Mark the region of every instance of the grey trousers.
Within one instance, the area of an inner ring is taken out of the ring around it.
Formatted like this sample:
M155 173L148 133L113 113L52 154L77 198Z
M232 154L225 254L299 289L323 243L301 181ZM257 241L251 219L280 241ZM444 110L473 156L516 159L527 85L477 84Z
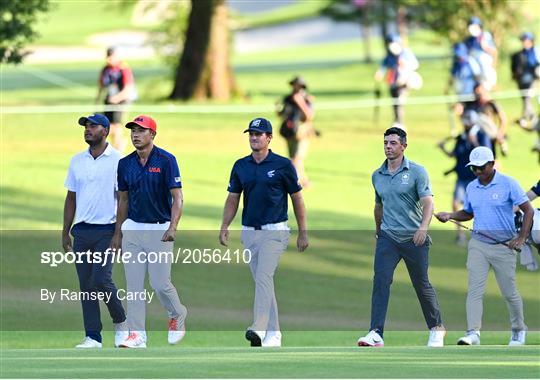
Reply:
M256 331L280 331L277 303L274 290L274 282L273 277L278 265L280 257L287 248L290 236L289 230L243 230L241 238L244 248L249 250L251 254L250 268L255 285L255 292L253 312L253 323L249 329Z
M180 326L184 323L187 313L186 307L181 304L177 291L171 281L170 275L172 262L172 254L174 242L161 242L163 234L170 224L154 224L138 223L128 219L122 226L123 235L122 244L123 253L130 252L132 256L130 261L124 264L128 294L141 294L145 289L144 284L147 271L150 284L162 305L167 312L169 318L177 318ZM127 320L130 331L145 332L146 301L141 299L127 300ZM171 254L155 255L161 252L169 253Z
M524 322L523 305L522 299L516 287L515 274L517 257L516 253L503 245L499 244L492 245L477 240L473 238L469 241L468 250L467 266L468 272L468 289L466 302L467 326L468 331L474 330L479 331L481 327L482 316L483 312L483 298L489 270L492 266L500 290L505 299L509 311L511 327L514 330L526 330L527 328Z

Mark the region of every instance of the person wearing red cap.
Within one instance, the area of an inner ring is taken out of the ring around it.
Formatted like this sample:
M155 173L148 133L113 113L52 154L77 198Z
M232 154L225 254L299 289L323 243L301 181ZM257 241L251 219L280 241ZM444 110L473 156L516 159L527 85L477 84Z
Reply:
M180 172L175 157L170 153L154 145L153 141L157 132L157 124L150 116L141 115L125 125L131 132L131 139L136 150L118 163L118 204L116 228L111 244L112 248L118 250L121 245L123 257L131 255L131 259L124 262L127 287L127 295L137 295L146 294L144 284L146 272L148 272L150 283L162 305L167 311L169 319L168 343L177 344L185 336L185 321L187 309L180 301L177 291L170 279L172 254L177 226L182 213L183 199ZM126 297L128 301L127 306L127 318L130 334L120 347L131 348L145 348L147 339L145 327L145 302L149 301L149 297ZM152 253L160 252L158 260L149 259ZM171 253L165 256L162 252Z

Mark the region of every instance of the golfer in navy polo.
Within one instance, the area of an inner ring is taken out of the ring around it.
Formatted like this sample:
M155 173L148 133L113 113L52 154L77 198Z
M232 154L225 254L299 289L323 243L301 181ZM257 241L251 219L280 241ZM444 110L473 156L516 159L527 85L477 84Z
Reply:
M444 343L445 330L442 324L437 297L428 277L428 256L431 240L427 234L433 211L433 200L428 175L424 168L404 157L404 152L407 146L407 135L404 130L395 127L384 131L384 151L387 158L381 166L372 174L372 180L375 191L375 204L374 213L377 236L374 269L370 333L358 340L358 346L384 346L383 334L390 293L390 289L395 269L400 261L404 259L412 283L417 294L429 332L428 347L441 347Z
M288 224L287 201L290 195L299 230L297 246L299 252L303 252L308 246L308 241L305 208L296 172L290 160L274 153L268 148L272 138L272 127L270 122L263 118L256 118L249 123L249 127L244 132L249 132L249 143L253 153L236 161L233 167L228 188L229 194L225 204L219 240L226 247L229 236L229 227L237 212L241 194L243 194L242 231L242 243L251 253L250 269L255 283L255 291L253 324L246 331L246 339L250 341L252 346L281 346L281 335L278 317L278 309L274 291L273 277L282 253L287 249L290 235Z
M65 252L87 253L94 258L106 252L113 236L116 217L116 173L121 154L106 142L110 127L108 119L103 115L96 114L79 118L78 124L84 126L84 139L90 148L72 157L65 183L67 191L64 207L64 216L62 236L62 244ZM107 261L106 265L88 260L86 255L75 264L79 280L80 291L88 295L101 293L107 301L106 305L115 327L115 345L118 346L127 336L126 315L117 294L117 289L112 280L112 260ZM86 338L76 348L102 348L102 342L99 300L95 297L81 299ZM70 231L74 238L73 244L69 235Z
M131 139L136 150L121 160L118 166L118 216L112 246L117 250L122 245L122 254L132 253L132 259L124 264L127 286L127 293L131 295L140 295L145 292L144 283L147 271L150 283L162 305L166 309L169 319L168 344L177 344L185 336L185 321L187 310L181 303L176 289L170 279L172 260L172 254L177 226L182 213L183 201L180 173L175 157L166 151L154 145L153 141L157 132L156 122L151 117L142 115L125 125L131 132ZM128 322L130 333L128 338L119 346L129 348L146 348L147 337L145 326L145 303L149 300L140 298L128 299ZM162 252L170 254L155 256Z

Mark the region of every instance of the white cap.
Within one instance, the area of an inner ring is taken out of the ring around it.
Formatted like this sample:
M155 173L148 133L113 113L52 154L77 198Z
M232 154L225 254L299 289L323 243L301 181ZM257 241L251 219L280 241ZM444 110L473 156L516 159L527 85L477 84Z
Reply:
M480 146L473 149L469 156L469 163L465 166L482 166L489 162L494 161L494 158L492 150L484 146Z

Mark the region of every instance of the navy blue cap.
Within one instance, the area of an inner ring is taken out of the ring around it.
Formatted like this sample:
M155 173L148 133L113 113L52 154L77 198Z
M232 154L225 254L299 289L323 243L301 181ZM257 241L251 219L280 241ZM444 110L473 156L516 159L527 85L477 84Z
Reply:
M521 34L520 39L521 40L529 40L534 41L534 37L533 33L529 32L525 32Z
M110 123L107 117L101 114L93 114L86 117L82 117L78 120L78 124L82 126L86 126L86 123L89 122L93 124L100 125L104 127L104 128L108 128L110 127Z
M248 129L245 130L244 133L251 131L257 132L264 133L272 134L272 126L269 120L268 120L264 118L254 118L249 124Z
M385 42L388 44L395 42L399 43L401 42L401 38L399 34L394 33L390 33L385 36Z
M473 25L473 24L477 25L482 26L482 22L480 18L476 16L473 16L469 19L468 24L469 25Z

